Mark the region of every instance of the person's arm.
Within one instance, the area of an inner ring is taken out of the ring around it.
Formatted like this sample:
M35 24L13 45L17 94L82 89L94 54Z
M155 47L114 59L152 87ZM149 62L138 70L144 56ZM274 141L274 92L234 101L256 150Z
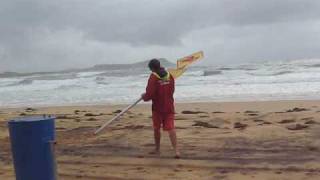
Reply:
M156 80L155 76L151 74L149 78L148 83L146 89L146 94L145 92L142 96L142 98L144 101L148 101L150 100L154 97L156 89Z

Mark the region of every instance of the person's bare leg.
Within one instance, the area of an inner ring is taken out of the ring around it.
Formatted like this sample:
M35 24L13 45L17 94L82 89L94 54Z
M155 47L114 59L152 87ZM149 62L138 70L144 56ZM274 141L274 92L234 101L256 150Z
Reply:
M175 156L176 158L180 158L180 154L179 150L177 146L177 140L176 133L175 129L170 130L168 131L172 146L174 148L175 152Z
M155 148L156 152L160 152L160 146L161 134L160 129L155 129L154 132L154 136L156 148L156 150Z
M161 134L160 129L154 129L154 134L155 146L155 150L149 154L160 154L160 144Z

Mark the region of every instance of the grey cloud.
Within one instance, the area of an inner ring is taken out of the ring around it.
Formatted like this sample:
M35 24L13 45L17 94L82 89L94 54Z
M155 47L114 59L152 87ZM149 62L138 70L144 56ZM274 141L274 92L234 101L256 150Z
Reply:
M52 30L57 30L67 28L73 28L80 29L86 33L88 37L103 41L108 41L124 42L132 44L147 44L162 45L179 44L181 36L190 31L200 28L220 25L225 24L237 26L238 25L243 25L271 23L281 21L301 21L309 19L316 19L320 18L320 2L312 0L272 0L266 1L246 0L236 1L232 0L216 1L209 0L205 1L171 1L167 0L163 1L95 1L73 0L43 1L39 0L32 0L28 1L5 1L5 5L1 5L3 13L11 16L3 16L1 20L10 24L22 30L39 26L45 26Z
M165 0L161 1L141 0L137 1L125 0L112 0L108 1L98 0L58 0L54 1L44 0L6 0L0 2L0 60L2 64L0 70L15 69L52 68L47 65L52 61L59 62L58 68L69 67L73 65L86 66L90 64L110 62L126 62L136 58L129 59L130 55L149 58L151 53L165 56L174 57L170 51L174 51L182 54L198 48L204 49L211 59L221 59L221 62L232 62L236 59L253 60L273 58L298 58L319 56L319 43L308 43L318 37L315 32L319 32L318 23L320 19L320 2L313 0L203 0ZM290 39L294 39L297 42L293 45ZM122 53L124 48L129 54ZM270 46L273 51L265 47ZM307 27L301 28L302 24ZM244 43L248 47L243 47ZM143 56L138 54L148 54Z

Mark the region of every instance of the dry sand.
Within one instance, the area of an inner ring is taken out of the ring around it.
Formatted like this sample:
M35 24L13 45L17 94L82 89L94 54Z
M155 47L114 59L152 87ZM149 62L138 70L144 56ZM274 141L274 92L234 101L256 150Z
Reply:
M92 133L104 122L110 119L115 115L115 111L122 109L126 105L106 106L82 106L37 108L26 113L25 108L0 110L0 180L14 179L14 173L8 135L7 120L20 115L43 114L57 114L56 126L57 138L56 154L57 158L59 179L65 180L74 179L96 180L111 179L232 179L236 180L247 179L271 180L280 179L320 179L320 101L275 101L271 102L212 103L182 103L176 105L176 127L182 158L177 160L174 156L167 133L162 133L161 152L160 157L149 153L154 147L149 104L138 105L118 121L113 123L97 136Z

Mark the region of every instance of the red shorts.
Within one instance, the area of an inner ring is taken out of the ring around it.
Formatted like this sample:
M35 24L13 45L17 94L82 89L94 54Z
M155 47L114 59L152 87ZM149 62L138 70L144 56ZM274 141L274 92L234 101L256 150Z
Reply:
M162 126L163 130L168 131L174 129L174 114L172 113L169 114L161 113L153 111L152 114L153 124L153 128L156 129L160 129L162 124Z

